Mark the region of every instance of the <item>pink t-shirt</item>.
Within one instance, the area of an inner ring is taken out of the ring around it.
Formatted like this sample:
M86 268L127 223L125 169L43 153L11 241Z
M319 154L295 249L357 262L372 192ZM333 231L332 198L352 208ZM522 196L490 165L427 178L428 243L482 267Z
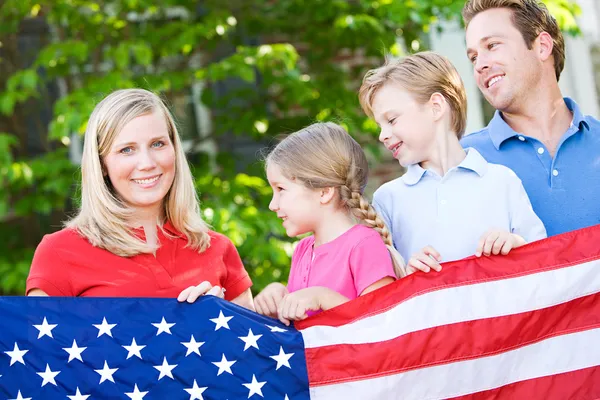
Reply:
M356 225L332 241L319 246L313 252L314 235L301 240L294 251L288 283L288 292L293 292L307 287L324 286L343 295L351 300L357 298L367 287L385 277L395 277L391 257L381 237L375 230L363 225Z

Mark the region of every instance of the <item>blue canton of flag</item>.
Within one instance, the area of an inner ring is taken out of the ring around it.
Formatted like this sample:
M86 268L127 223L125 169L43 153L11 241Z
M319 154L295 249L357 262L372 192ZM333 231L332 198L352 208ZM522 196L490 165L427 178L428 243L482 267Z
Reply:
M0 398L24 400L68 399L73 400L116 399L176 399L197 400L220 399L255 399L306 400L310 398L302 335L294 329L215 297L205 296L193 304L180 304L174 299L82 298L42 298L0 297L0 314L3 322L0 336Z

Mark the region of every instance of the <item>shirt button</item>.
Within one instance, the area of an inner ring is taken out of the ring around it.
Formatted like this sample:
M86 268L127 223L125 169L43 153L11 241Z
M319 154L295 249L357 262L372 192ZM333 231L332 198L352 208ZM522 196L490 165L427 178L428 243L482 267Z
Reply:
M445 200L441 200L441 204L444 205L448 202Z
M526 139L522 136L518 136L518 138L519 140L524 142L525 140Z
M558 170L554 169L552 173L554 177L555 176L558 176L559 173Z
M544 153L544 148L540 147L541 148L537 148L539 149L537 150L540 155Z

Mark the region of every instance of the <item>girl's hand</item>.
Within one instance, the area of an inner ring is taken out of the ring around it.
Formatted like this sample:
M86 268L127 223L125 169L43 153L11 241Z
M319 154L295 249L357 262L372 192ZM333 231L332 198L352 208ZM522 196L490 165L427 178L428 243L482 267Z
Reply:
M202 283L196 286L191 286L183 290L179 295L177 299L179 302L183 302L194 303L200 296L205 295L211 295L216 296L220 298L224 298L224 289L218 286L213 286L209 281L203 281Z
M432 269L439 272L442 268L439 262L441 261L441 257L438 251L436 251L432 246L426 246L419 252L413 255L408 262L407 267L407 273L411 274L419 270L427 273Z
M480 257L482 254L488 256L492 254L495 255L501 254L506 256L513 248L517 248L527 243L521 236L506 231L493 229L486 232L481 238L475 253L476 257Z
M346 297L332 290L325 287L311 287L296 291L285 296L281 302L278 309L278 317L281 322L289 326L291 320L302 320L308 317L307 312L312 311L327 310L349 301Z
M254 304L256 311L260 314L271 317L277 318L277 310L283 298L289 293L286 287L280 283L271 283L262 290L254 299Z

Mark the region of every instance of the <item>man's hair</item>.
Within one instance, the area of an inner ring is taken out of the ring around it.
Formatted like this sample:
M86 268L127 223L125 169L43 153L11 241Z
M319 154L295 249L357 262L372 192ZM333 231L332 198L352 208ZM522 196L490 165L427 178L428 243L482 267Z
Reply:
M546 6L542 3L536 0L468 0L463 8L462 13L464 22L467 27L474 17L480 13L491 9L500 8L505 8L512 11L512 20L513 24L520 32L528 49L532 49L533 43L541 32L546 32L553 38L553 49L552 54L554 59L555 74L558 82L561 73L564 68L565 56L565 45L563 36L554 17L549 12Z

